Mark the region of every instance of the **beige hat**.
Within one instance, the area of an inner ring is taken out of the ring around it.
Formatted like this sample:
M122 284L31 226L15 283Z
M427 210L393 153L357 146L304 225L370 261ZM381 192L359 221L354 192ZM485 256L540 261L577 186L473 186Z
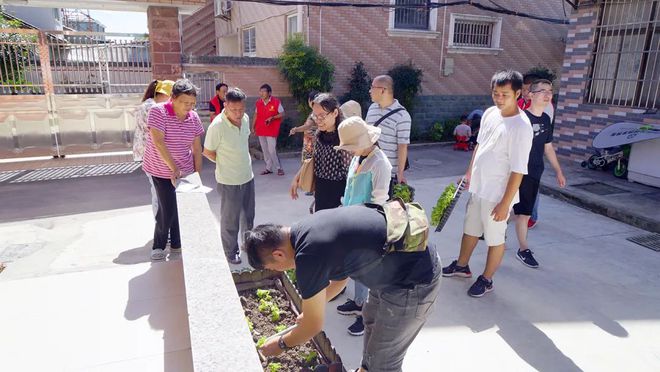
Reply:
M354 151L367 148L376 143L381 133L381 129L367 124L363 119L358 116L352 116L342 121L338 128L338 131L341 145L333 147L338 150Z
M161 81L159 80L156 86L155 92L157 93L164 94L168 96L172 95L173 84L174 86L175 82L170 80L163 80Z
M340 109L344 118L347 118L355 116L360 117L362 116L362 111L361 107L359 103L353 100L349 100L340 106Z

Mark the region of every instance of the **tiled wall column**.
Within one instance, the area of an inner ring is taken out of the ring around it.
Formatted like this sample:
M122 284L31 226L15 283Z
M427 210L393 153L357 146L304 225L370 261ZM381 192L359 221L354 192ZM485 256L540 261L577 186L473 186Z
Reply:
M180 26L178 9L175 7L157 7L151 6L147 10L152 69L153 79L166 79L175 80L182 77L181 48Z

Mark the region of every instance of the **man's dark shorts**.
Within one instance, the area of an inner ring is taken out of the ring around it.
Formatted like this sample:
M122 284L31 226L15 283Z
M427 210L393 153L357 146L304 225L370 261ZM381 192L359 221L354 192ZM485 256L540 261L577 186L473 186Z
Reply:
M522 215L531 216L535 202L538 195L540 181L526 175L524 175L519 190L519 202L513 206L514 213L517 215Z

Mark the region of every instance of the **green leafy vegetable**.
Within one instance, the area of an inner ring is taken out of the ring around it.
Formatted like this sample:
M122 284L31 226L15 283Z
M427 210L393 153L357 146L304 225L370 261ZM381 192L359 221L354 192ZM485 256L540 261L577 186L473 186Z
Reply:
M260 312L264 314L268 314L271 312L272 302L261 299L259 303L258 310Z
M286 325L282 324L278 325L277 324L274 328L275 332L278 333L286 329L287 328Z
M266 301L271 300L270 290L267 290L257 289L256 294L259 299L268 300Z
M453 199L454 194L456 191L456 186L452 183L447 186L439 198L436 204L432 210L431 217L431 225L437 226L442 218L444 213L447 208L451 203Z
M308 367L310 367L314 366L318 356L317 352L313 351L308 352L310 353L302 353L301 356L303 359L303 364Z
M404 183L398 183L393 188L393 197L402 199L404 202L408 203L414 201L414 190L415 189Z
M280 371L282 367L281 363L269 363L267 367L269 372L276 372Z
M272 304L270 309L271 313L271 315L270 317L272 322L276 322L280 320L280 309L274 304Z
M248 325L249 331L252 332L254 327L253 324L249 318L245 317L246 320Z
M264 336L263 336L259 338L256 344L257 348L259 348L263 346L267 340L268 339Z

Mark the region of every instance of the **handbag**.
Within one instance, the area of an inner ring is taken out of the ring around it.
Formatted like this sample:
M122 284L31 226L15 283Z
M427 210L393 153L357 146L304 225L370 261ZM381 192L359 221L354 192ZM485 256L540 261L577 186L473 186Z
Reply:
M300 174L298 182L298 187L306 192L313 192L315 188L314 163L314 158L312 157L303 161L299 172Z

